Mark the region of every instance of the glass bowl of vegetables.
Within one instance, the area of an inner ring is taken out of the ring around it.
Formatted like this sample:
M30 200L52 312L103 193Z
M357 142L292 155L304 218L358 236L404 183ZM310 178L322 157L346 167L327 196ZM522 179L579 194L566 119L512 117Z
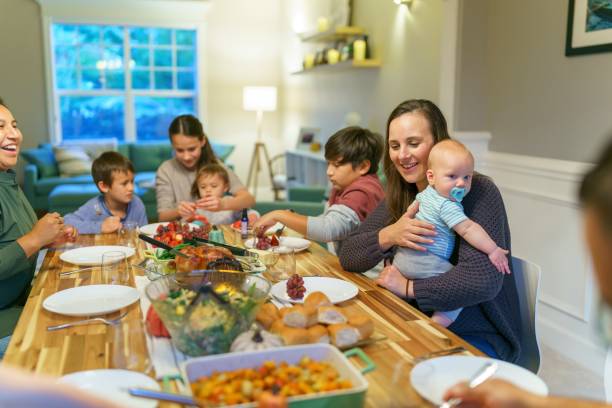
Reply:
M239 334L247 330L253 322L260 306L265 302L271 288L270 282L259 276L236 272L224 272L209 270L166 276L151 282L145 289L146 295L170 334L173 342L178 349L189 356L201 356L228 352L233 341Z

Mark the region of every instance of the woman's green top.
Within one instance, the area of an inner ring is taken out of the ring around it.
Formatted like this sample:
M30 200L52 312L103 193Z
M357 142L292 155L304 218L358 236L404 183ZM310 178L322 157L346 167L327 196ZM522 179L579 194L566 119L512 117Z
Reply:
M35 270L36 265L37 253L33 254L30 258L26 258L25 252L17 242L19 238L30 232L37 220L35 213L16 181L16 175L14 171L0 172L0 310L9 308L17 303L29 289Z

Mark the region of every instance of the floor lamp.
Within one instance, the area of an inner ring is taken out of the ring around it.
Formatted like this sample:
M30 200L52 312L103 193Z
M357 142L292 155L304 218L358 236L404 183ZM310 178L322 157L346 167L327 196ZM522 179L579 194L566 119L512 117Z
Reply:
M243 88L243 109L246 111L255 111L257 114L256 118L257 126L257 136L251 160L247 181L247 188L252 191L255 197L257 193L257 189L258 177L261 170L262 164L261 154L263 153L264 157L264 162L268 169L272 181L272 175L270 167L270 158L265 144L261 136L263 116L263 111L275 111L277 107L277 91L276 87L262 86L249 86ZM250 189L253 185L253 190Z

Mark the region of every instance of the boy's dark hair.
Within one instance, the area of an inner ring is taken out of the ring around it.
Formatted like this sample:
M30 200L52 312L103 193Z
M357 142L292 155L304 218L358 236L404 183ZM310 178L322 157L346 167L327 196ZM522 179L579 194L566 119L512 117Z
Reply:
M602 224L604 233L612 237L612 136L608 139L608 143L596 164L584 177L579 192L579 197L582 204L595 210Z
M199 193L198 182L200 178L204 175L219 175L227 186L230 184L229 179L229 175L226 169L220 164L213 163L205 165L199 169L193 184L192 183L191 195L196 198L201 198Z
M330 137L325 145L325 159L329 161L334 161L339 160L340 164L351 163L354 168L366 160L370 162L370 168L367 174L375 174L378 170L378 166L381 159L383 147L382 137L378 134L374 133L367 129L354 126L345 128L340 130Z
M130 160L119 153L113 151L109 151L101 154L98 158L93 161L92 168L92 174L96 187L100 181L110 187L112 184L113 176L113 172L122 172L126 173L128 172L135 173L134 168Z

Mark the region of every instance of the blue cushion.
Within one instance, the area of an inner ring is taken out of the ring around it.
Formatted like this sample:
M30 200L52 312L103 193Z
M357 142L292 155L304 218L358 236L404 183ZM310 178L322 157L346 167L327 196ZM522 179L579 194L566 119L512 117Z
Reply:
M41 178L58 176L59 174L57 163L52 150L44 148L34 148L30 149L25 149L21 151L21 154L29 163L34 164L37 168L40 179Z
M50 193L56 186L67 184L90 184L95 187L93 180L91 175L79 175L81 176L67 177L50 177L41 179L36 183L35 190L38 195L46 195Z

